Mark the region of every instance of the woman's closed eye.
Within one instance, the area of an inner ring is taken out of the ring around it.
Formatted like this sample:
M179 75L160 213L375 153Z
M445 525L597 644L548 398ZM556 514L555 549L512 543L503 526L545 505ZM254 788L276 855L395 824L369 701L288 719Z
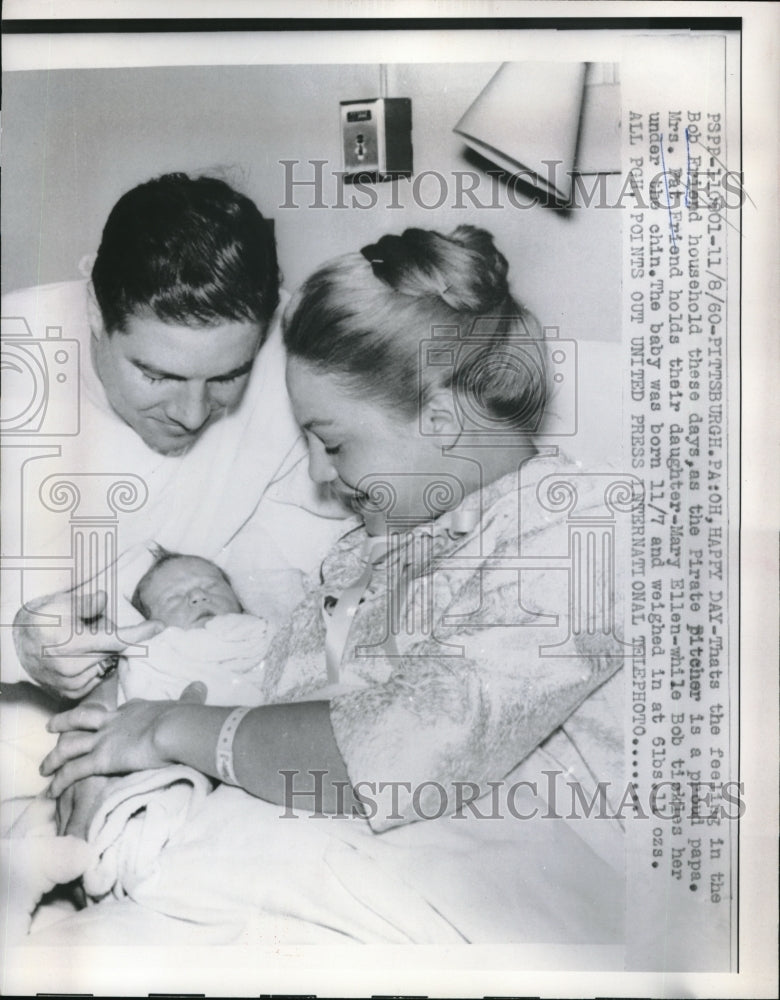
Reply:
M336 445L334 446L323 446L326 454L332 456L337 455L341 449L341 445Z
M238 371L238 372L224 376L216 377L208 380L210 385L229 385L245 377L250 373L247 371Z

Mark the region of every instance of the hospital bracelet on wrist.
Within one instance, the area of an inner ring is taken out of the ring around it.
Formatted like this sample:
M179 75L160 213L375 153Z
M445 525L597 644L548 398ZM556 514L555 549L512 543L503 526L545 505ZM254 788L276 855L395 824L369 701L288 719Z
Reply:
M249 706L234 708L226 718L219 733L216 748L216 766L217 774L222 782L236 786L240 785L234 773L233 748L235 735L238 728L245 715L252 710Z

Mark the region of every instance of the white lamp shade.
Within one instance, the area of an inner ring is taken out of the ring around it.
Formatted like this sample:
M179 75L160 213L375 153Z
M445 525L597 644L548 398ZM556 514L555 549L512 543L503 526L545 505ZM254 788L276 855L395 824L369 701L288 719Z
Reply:
M560 63L515 62L504 63L453 129L472 149L502 167L511 174L525 174L529 183L560 201L570 202L572 187L571 173L574 169L586 71L586 63Z

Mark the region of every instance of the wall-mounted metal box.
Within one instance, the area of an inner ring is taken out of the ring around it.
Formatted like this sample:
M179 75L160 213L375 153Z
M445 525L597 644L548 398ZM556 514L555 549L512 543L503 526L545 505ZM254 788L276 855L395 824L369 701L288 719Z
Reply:
M411 102L410 98L377 98L373 99L340 102L343 159L346 182L365 181L383 181L398 177L409 177L412 173Z

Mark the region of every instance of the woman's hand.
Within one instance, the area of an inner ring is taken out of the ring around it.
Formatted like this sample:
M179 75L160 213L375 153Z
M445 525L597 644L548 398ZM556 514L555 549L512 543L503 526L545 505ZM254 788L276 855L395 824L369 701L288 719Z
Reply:
M54 776L47 792L52 797L57 797L75 781L94 775L114 774L161 767L169 763L156 750L155 733L160 717L176 703L134 700L115 710L92 704L82 705L53 717L47 725L48 731L61 733L56 747L43 760L40 770L43 775Z
M184 763L208 776L219 777L216 750L222 728L231 708L205 705L206 686L198 682L188 685L178 702L133 700L118 709L86 703L52 718L48 725L49 731L62 733L57 745L41 764L41 774L53 776L47 794L57 797L75 782L93 775L124 773ZM289 794L284 776L286 770L305 772L321 767L330 779L324 783L322 800L316 807L325 812L340 812L358 807L358 801L343 793L349 785L349 777L331 728L329 703L323 700L252 707L234 733L234 767L238 785L251 794L281 805L289 805Z
M56 798L74 782L93 775L117 774L162 767L175 762L163 752L157 737L163 718L177 708L178 702L133 700L114 710L98 704L84 704L53 717L46 726L49 731L62 733L56 747L43 760L40 770L43 775L54 775L47 794ZM191 684L182 695L181 701L204 701L205 685Z

